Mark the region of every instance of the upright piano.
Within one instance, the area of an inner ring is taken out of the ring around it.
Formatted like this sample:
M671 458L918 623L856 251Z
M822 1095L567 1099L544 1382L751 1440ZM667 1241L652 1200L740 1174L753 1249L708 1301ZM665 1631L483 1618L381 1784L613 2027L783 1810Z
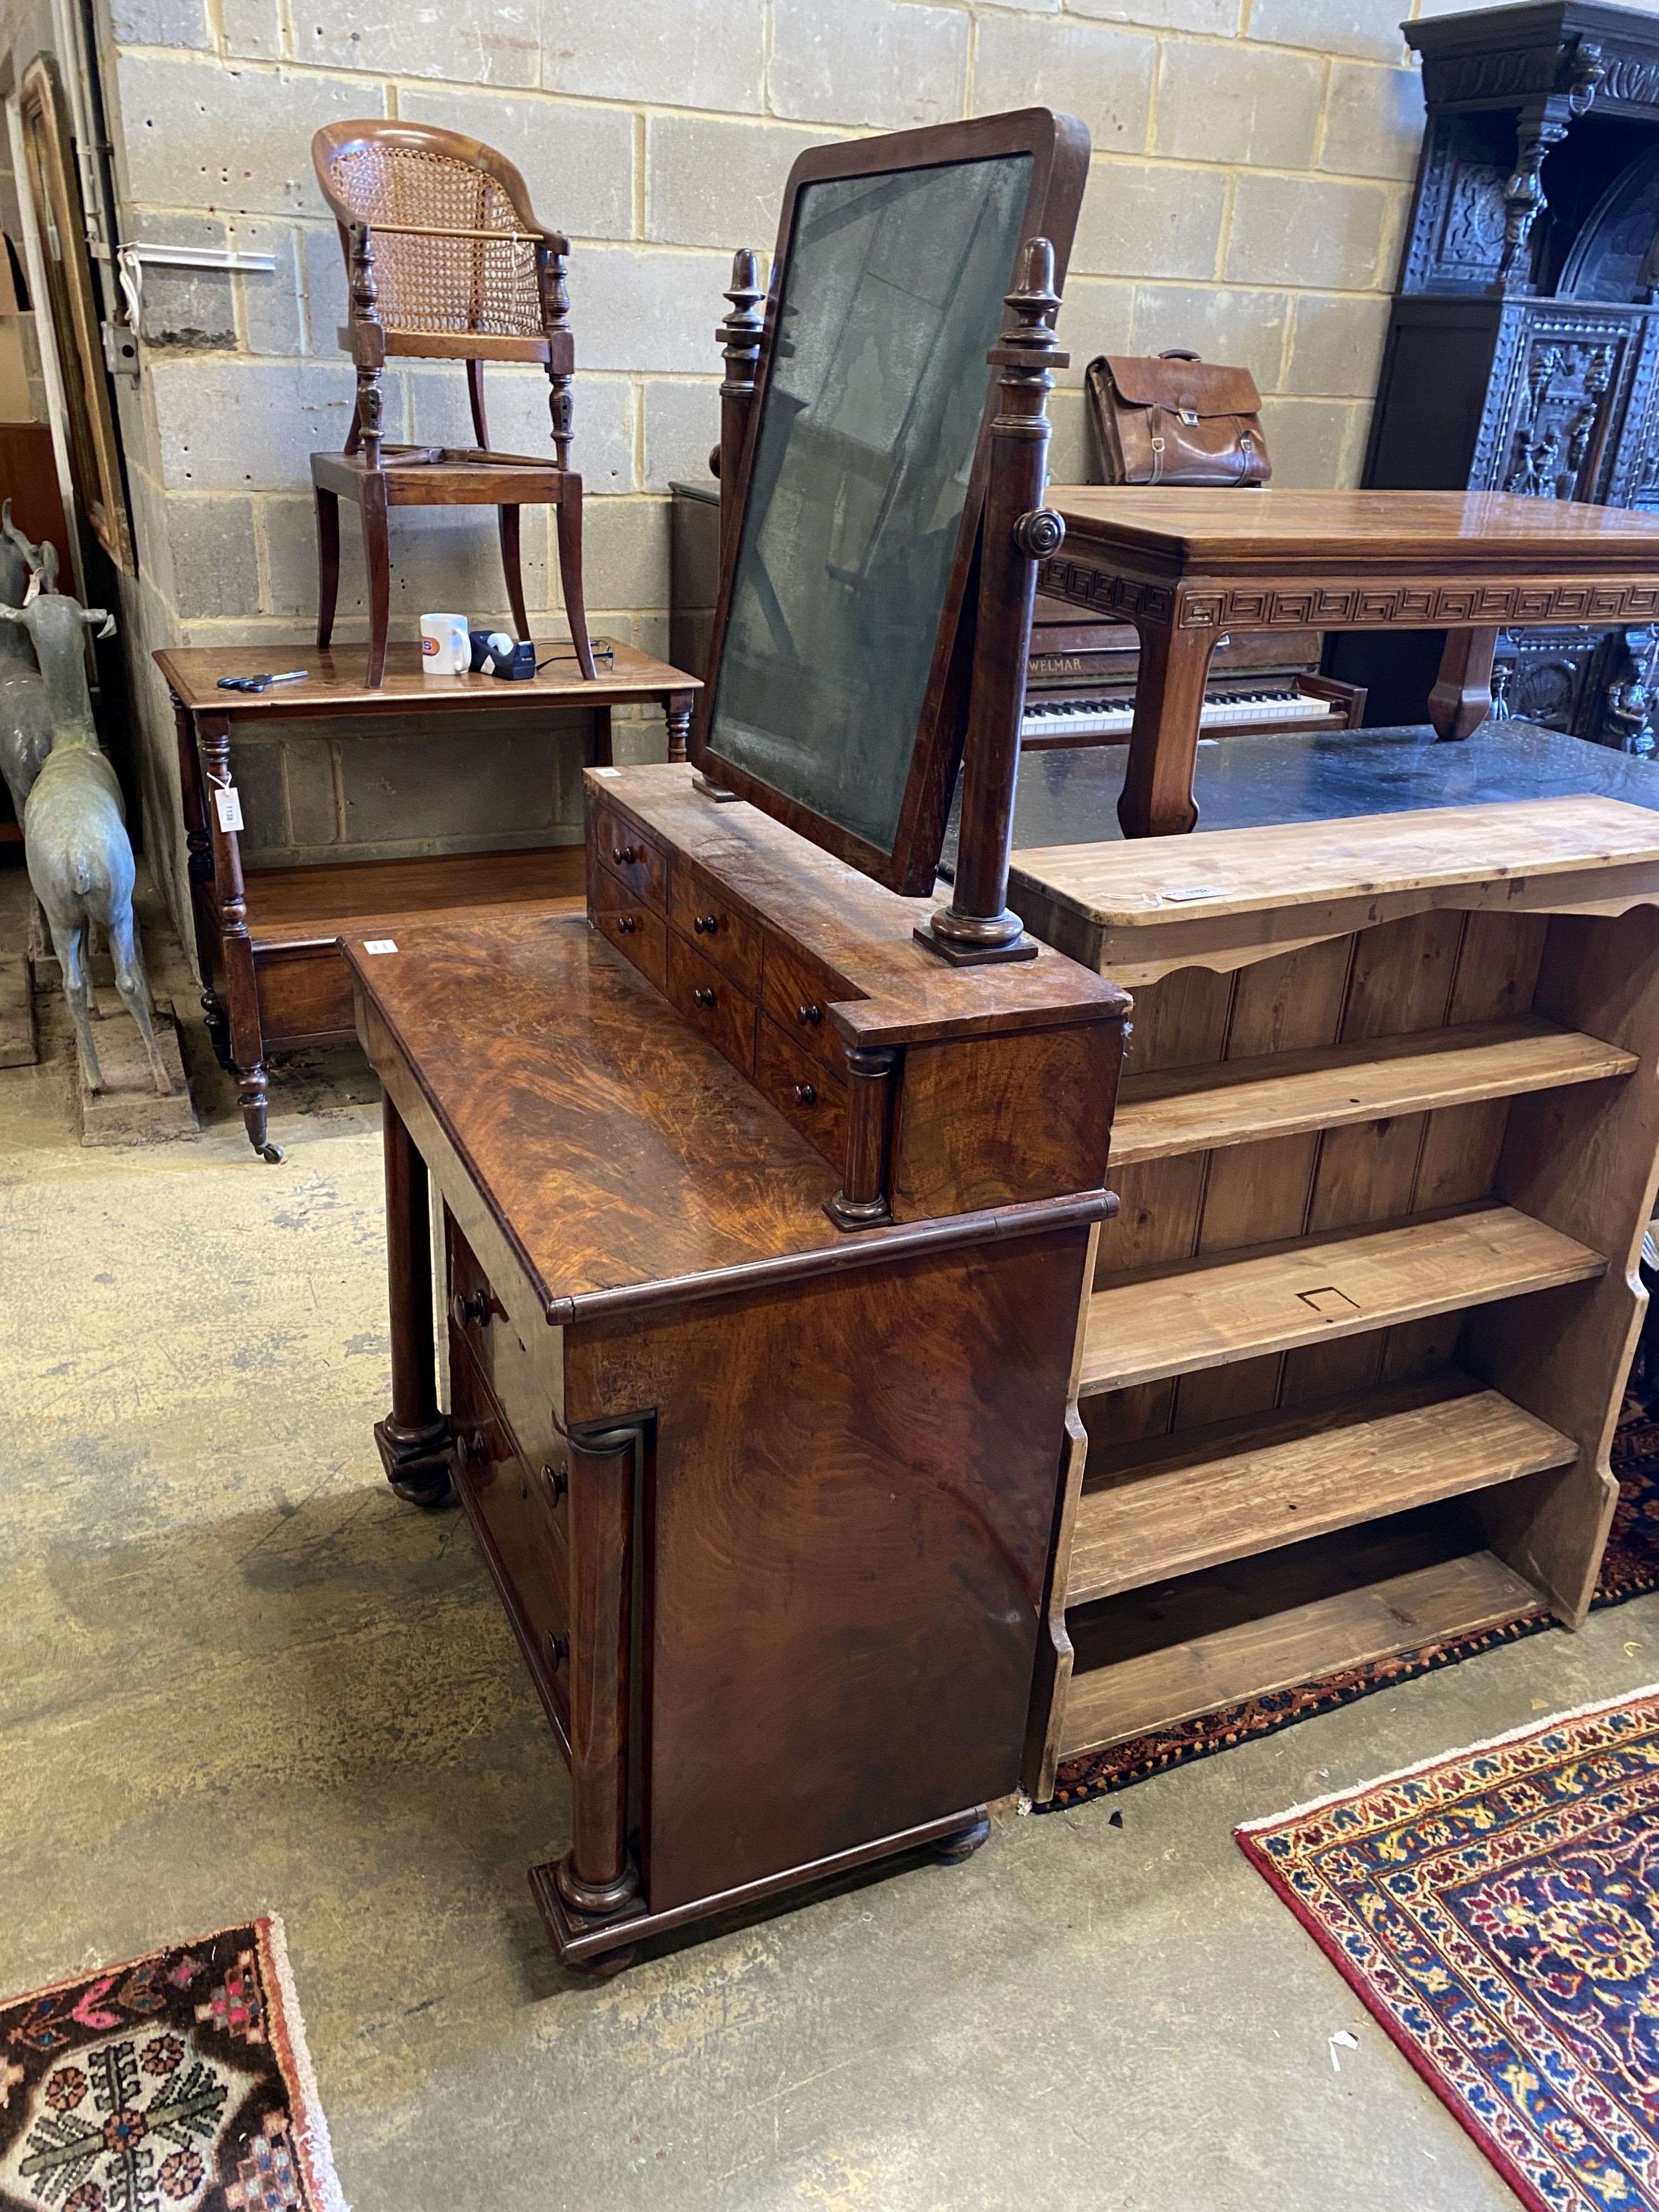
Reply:
M1039 593L1034 611L1021 744L1026 750L1127 741L1131 727L1139 658L1139 636L1133 627ZM1310 630L1224 637L1214 653L1200 726L1205 736L1263 733L1295 728L1320 732L1359 728L1367 695L1364 687L1322 677L1319 672L1322 639Z

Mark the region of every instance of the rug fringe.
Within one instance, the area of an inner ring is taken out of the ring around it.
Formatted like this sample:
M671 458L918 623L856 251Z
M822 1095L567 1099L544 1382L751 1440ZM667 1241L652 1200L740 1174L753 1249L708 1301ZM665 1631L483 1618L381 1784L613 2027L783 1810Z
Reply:
M1232 1832L1236 1838L1247 1837L1290 1820L1307 1817L1350 1799L1412 1778L1428 1770L1498 1749L1556 1726L1659 1697L1659 1681L1572 1709L1534 1719L1509 1731L1449 1752L1442 1751L1407 1765L1267 1816L1236 1826Z
M283 2025L295 2078L304 2114L293 2114L295 2146L303 2159L319 2212L350 2212L337 2180L325 2113L320 2098L286 1944L285 1929L280 1914L259 1916L269 1951L270 1966L281 1997Z

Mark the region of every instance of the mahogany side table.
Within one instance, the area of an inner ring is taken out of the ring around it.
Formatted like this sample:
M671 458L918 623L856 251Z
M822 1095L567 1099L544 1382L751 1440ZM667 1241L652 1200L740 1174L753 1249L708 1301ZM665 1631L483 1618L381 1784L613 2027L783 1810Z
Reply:
M343 934L394 934L397 924L465 908L582 908L585 884L583 846L244 870L238 830L225 823L209 794L231 789L229 748L233 726L275 720L500 712L538 707L580 708L594 714L594 765L611 762L611 708L626 703L660 702L666 714L670 759L684 760L698 679L623 644L604 648L594 679L583 679L572 657L522 683L482 674L436 678L422 674L418 644L391 645L380 687L368 687L366 648L167 648L154 655L173 699L194 925L206 1021L220 1060L237 1076L239 1101L251 1145L268 1162L283 1156L268 1139L266 1049L352 1042L356 1036L350 978L336 942ZM258 694L218 689L219 678L284 665L272 652L307 664L308 678Z
M1414 491L1178 490L1051 486L1047 501L1066 521L1065 545L1039 572L1041 592L1133 623L1141 640L1140 674L1118 817L1127 837L1186 833L1198 820L1191 787L1210 656L1223 637L1255 630L1446 629L1448 641L1427 713L1441 739L1465 738L1488 714L1492 653L1499 629L1568 623L1648 623L1659 615L1659 517L1619 509L1496 493Z

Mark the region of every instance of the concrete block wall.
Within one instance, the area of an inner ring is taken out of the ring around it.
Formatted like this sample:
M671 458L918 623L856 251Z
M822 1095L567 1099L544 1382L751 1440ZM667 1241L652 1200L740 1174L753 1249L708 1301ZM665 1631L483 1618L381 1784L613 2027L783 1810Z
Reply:
M825 139L1046 101L1085 120L1096 149L1060 328L1076 364L1054 402L1056 477L1092 476L1080 372L1092 353L1186 345L1255 371L1280 484L1340 485L1357 478L1421 125L1420 85L1399 35L1401 0L471 0L441 12L412 0L342 0L307 15L295 0L98 0L106 14L107 81L125 234L270 252L275 274L148 277L141 383L122 400L142 563L141 641L247 642L252 661L290 660L308 638L316 577L307 456L343 438L353 382L335 337L346 299L338 247L310 169L309 137L325 120L382 115L444 124L501 146L523 168L541 218L568 231L578 364L575 456L587 483L587 592L595 629L666 653L671 478L702 476L718 422L716 325L733 246L770 244L782 179L799 149ZM506 610L488 519L402 518L392 539L394 635L435 605L488 617ZM397 364L386 379L390 437L466 434L459 369ZM503 446L537 451L546 441L544 378L492 370L492 433ZM541 635L559 631L556 572L539 521L526 532L531 600ZM361 574L348 520L340 635L362 635ZM619 728L619 751L659 750L659 720ZM158 780L169 744L153 696Z

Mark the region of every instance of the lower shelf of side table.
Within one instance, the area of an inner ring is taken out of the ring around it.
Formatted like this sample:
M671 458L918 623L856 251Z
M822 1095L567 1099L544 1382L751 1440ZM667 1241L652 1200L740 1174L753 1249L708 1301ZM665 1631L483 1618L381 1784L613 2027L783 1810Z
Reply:
M349 1041L356 1036L350 979L334 944L341 934L379 933L388 937L438 915L529 905L550 912L580 912L585 900L585 854L580 845L542 850L372 861L253 871L245 878L247 916L258 987L261 1030L265 1049Z

